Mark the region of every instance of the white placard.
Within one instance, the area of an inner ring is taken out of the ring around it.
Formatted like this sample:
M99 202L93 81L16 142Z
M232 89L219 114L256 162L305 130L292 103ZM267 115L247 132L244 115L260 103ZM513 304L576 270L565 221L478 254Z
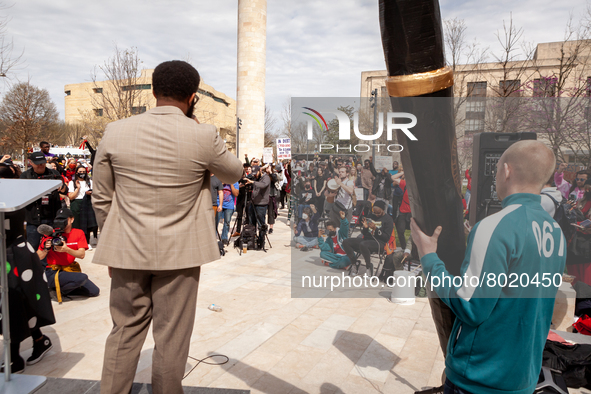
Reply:
M273 163L273 147L267 147L263 148L263 162L266 163Z
M354 190L357 201L360 201L364 200L364 189L362 188L355 188Z
M278 160L287 159L291 159L291 143L290 138L280 138L276 140L277 152L277 158Z
M392 170L392 164L393 160L392 156L376 156L374 160L374 167L378 173L379 172L385 167L388 170Z

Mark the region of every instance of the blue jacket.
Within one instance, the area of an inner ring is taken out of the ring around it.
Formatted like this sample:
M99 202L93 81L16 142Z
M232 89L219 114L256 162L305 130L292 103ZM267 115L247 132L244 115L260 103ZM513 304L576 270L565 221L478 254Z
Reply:
M447 345L446 368L447 377L456 385L468 392L490 394L532 394L536 385L541 368L543 348L549 331L558 284L565 267L566 255L566 242L560 227L542 207L540 195L518 193L506 197L502 202L503 210L479 222L470 233L466 253L461 269L461 276L467 275L468 281L459 286L446 284L435 289L440 298L450 307L457 316ZM422 257L421 262L425 273L432 277L450 276L443 263L434 252ZM471 277L478 277L482 285L478 286L474 278L470 284ZM496 281L488 281L494 274Z
M305 220L300 220L297 227L297 233L299 236L312 237L318 237L318 222L322 214L321 210L318 210L310 219L309 223L309 227L311 231L308 231Z

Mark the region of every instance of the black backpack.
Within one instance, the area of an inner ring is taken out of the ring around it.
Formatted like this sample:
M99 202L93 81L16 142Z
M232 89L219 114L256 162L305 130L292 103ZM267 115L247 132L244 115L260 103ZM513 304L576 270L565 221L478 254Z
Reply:
M240 237L236 239L234 247L242 248L245 244L248 250L253 250L257 249L257 237L256 226L249 224L245 224L240 235Z
M569 240L573 233L574 229L572 225L584 219L580 214L580 210L575 209L567 202L563 198L560 203L550 195L547 193L540 193L545 195L551 199L555 206L555 213L553 219L558 223L561 228L566 239Z

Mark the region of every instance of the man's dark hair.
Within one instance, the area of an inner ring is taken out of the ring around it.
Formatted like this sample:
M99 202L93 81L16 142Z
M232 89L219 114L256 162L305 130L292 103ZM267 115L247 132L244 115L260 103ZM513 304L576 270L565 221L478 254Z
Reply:
M329 220L331 221L326 222L326 227L332 226L332 227L336 229L338 226L335 221Z
M190 97L192 94L197 92L200 81L200 76L196 69L187 62L176 60L161 63L154 70L152 78L153 92L156 97L167 97L179 101L183 101Z
M43 147L45 145L50 145L49 143L45 141L41 141L39 145L41 147Z

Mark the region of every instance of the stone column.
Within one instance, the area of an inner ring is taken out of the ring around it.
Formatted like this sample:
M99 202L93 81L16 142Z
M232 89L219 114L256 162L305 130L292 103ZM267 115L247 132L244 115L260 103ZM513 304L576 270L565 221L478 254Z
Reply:
M237 77L237 115L242 121L239 137L239 154L242 159L246 152L250 157L262 157L264 142L265 94L266 50L266 0L238 0L238 34Z

